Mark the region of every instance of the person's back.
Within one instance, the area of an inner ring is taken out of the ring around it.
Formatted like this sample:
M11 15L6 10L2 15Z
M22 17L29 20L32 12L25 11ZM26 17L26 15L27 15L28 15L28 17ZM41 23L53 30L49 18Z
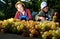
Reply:
M34 11L32 13L33 20L35 21L35 15L37 15L39 13Z

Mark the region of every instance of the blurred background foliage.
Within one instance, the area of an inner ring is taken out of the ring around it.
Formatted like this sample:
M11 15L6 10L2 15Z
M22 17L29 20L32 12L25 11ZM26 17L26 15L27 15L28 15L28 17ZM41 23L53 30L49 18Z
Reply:
M0 1L0 20L2 20L10 18L15 16L16 11L17 11L15 7L15 3L18 1L20 1L22 0L2 0L6 2L7 3L2 3L4 2ZM42 1L46 1L47 2L49 7L51 8L60 10L60 0L31 0L29 1L25 0L27 1L22 1L24 3L27 8L31 10L31 12L36 11L34 12L39 12L40 10L40 5Z

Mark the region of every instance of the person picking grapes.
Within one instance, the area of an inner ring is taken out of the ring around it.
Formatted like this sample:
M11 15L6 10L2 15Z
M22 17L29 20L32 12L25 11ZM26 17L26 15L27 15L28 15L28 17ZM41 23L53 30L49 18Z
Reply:
M38 20L43 21L47 20L51 21L54 13L54 10L49 8L47 5L48 4L44 1L43 1L40 6L41 6L41 11L35 16L35 20Z
M18 1L15 5L15 6L17 10L16 14L15 15L15 19L26 20L32 20L32 15L29 9L26 9L24 4L22 2Z

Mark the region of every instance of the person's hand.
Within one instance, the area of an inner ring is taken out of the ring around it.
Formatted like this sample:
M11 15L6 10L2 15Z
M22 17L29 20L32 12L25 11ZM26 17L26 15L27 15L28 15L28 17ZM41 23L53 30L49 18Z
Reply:
M44 17L40 17L37 19L41 20L45 20L45 18Z
M45 19L48 20L48 18Z

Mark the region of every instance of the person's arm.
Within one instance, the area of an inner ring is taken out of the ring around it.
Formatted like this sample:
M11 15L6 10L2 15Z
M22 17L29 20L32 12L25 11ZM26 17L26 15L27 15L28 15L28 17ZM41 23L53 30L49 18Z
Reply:
M19 19L19 13L18 12L16 13L14 18L17 19Z
M36 15L35 18L36 22L38 20L45 20L43 13L39 12L40 13Z
M28 9L26 10L28 14L29 20L32 20L32 15L30 10Z
M38 13L35 17L36 22L39 18L39 14Z

